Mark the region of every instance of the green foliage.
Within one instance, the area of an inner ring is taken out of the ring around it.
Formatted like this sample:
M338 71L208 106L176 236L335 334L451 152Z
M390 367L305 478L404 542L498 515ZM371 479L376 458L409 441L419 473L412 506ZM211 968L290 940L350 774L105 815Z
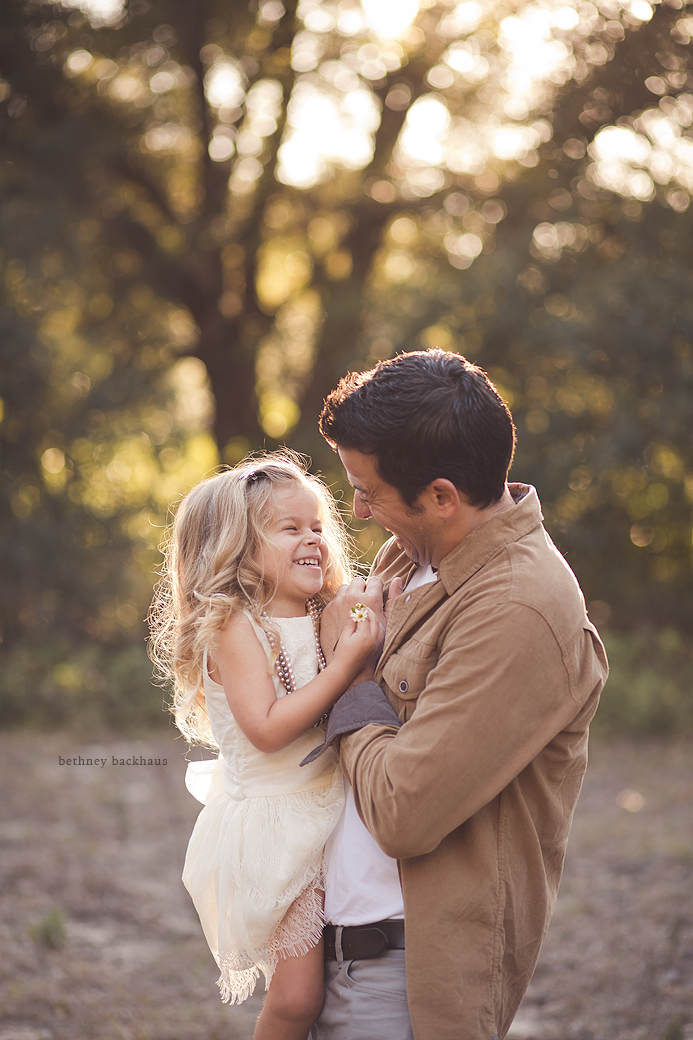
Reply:
M71 645L54 631L40 641L21 640L4 652L0 674L0 715L5 726L41 730L64 727L82 735L102 731L134 731L139 728L164 727L169 717L164 709L161 689L151 684L151 664L146 653L143 638L129 645L109 646L99 642Z
M693 732L693 642L690 637L672 629L664 629L659 631L649 630L626 634L609 631L602 633L610 664L610 673L592 728L596 735L630 734L643 736L648 734L679 735Z
M67 938L65 924L65 914L62 907L56 906L38 922L30 926L30 934L35 941L49 950L58 950L64 948Z
M84 183L104 152L121 161L109 121L67 102L64 76L34 48L37 10L10 2L0 12L0 71L5 76L0 153L0 222L4 255L0 256L0 452L3 460L0 481L0 637L4 642L0 663L12 672L12 648L39 645L39 660L44 656L43 629L49 625L61 649L44 651L57 666L61 656L79 655L81 640L97 640L104 655L120 652L125 640L140 638L158 558L156 550L171 500L216 464L218 453L207 431L210 403L204 368L196 359L179 357L194 330L189 315L137 278L141 259L135 249L115 248L104 232L105 217Z
M518 429L518 449L512 476L538 486L550 532L578 575L589 603L597 600L601 618L624 630L637 621L690 629L693 607L691 520L693 457L690 410L693 399L693 315L690 290L693 254L689 247L691 219L656 205L647 210L590 202L590 212L600 214L600 235L629 242L623 255L605 264L599 257L600 245L586 246L578 258L564 254L550 263L534 261L521 271L506 264L514 239L513 230L501 231L495 253L478 259L457 302L438 321L458 338L465 334L463 324L472 314L483 338L471 355L492 374L511 403ZM674 259L660 243L675 236L681 247ZM508 208L519 209L522 201L507 194ZM576 203L576 224L587 206Z

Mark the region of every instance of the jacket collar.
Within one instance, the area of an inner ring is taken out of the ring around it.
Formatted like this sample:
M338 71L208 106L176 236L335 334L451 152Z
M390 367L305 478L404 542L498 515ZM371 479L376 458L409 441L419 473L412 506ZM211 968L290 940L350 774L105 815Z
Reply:
M516 506L490 518L465 537L441 562L438 572L438 580L403 594L395 600L388 622L383 650L376 672L376 681L380 681L384 665L390 655L403 641L410 630L433 610L447 596L451 595L508 544L518 540L539 526L543 518L537 493L532 486L524 484L508 484ZM397 558L402 561L400 572L406 581L413 571L413 566L403 552Z
M448 595L452 594L465 582L508 544L524 537L538 526L543 520L539 501L535 488L526 484L515 483L507 485L515 502L515 506L492 517L477 527L458 544L441 562L437 575Z

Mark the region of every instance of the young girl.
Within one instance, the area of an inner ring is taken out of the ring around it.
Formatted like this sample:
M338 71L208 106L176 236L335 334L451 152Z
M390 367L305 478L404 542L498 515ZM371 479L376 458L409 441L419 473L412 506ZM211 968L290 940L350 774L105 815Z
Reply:
M218 760L189 764L186 784L205 806L197 819L186 856L183 879L196 907L208 943L221 971L219 982L223 1001L241 1002L251 994L261 971L269 991L253 1040L304 1040L323 1003L322 899L324 845L342 810L343 786L335 756L331 752L302 768L299 761L323 739L316 727L375 650L379 626L372 612L359 622L349 620L338 641L333 660L326 666L319 642L319 612L350 574L343 526L330 491L289 456L276 454L253 460L203 482L183 498L172 528L165 578L153 610L153 659L174 687L173 709L178 727L187 739L219 749Z

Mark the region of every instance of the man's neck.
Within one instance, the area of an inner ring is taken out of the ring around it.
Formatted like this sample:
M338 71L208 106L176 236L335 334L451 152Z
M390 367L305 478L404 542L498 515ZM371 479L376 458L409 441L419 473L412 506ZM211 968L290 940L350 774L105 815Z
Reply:
M431 565L436 569L442 560L473 531L496 516L516 505L506 484L503 495L498 501L483 509L463 503L455 516L453 517L439 529L431 557Z

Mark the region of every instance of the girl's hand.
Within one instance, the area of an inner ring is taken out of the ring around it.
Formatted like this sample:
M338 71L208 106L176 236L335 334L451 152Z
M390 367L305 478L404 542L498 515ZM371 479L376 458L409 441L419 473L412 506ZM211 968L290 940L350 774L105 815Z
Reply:
M362 603L379 616L384 627L383 608L383 590L381 578L373 576L366 581L363 577L355 577L349 585L343 585L338 591L336 596L325 608L321 616L320 633L322 648L328 663L332 660L338 640L344 630L350 629L352 622L348 611L358 603Z
M352 670L354 675L358 673L379 648L382 640L382 627L378 616L373 610L368 609L366 618L358 622L348 618L341 633L335 649L334 661L347 666Z

